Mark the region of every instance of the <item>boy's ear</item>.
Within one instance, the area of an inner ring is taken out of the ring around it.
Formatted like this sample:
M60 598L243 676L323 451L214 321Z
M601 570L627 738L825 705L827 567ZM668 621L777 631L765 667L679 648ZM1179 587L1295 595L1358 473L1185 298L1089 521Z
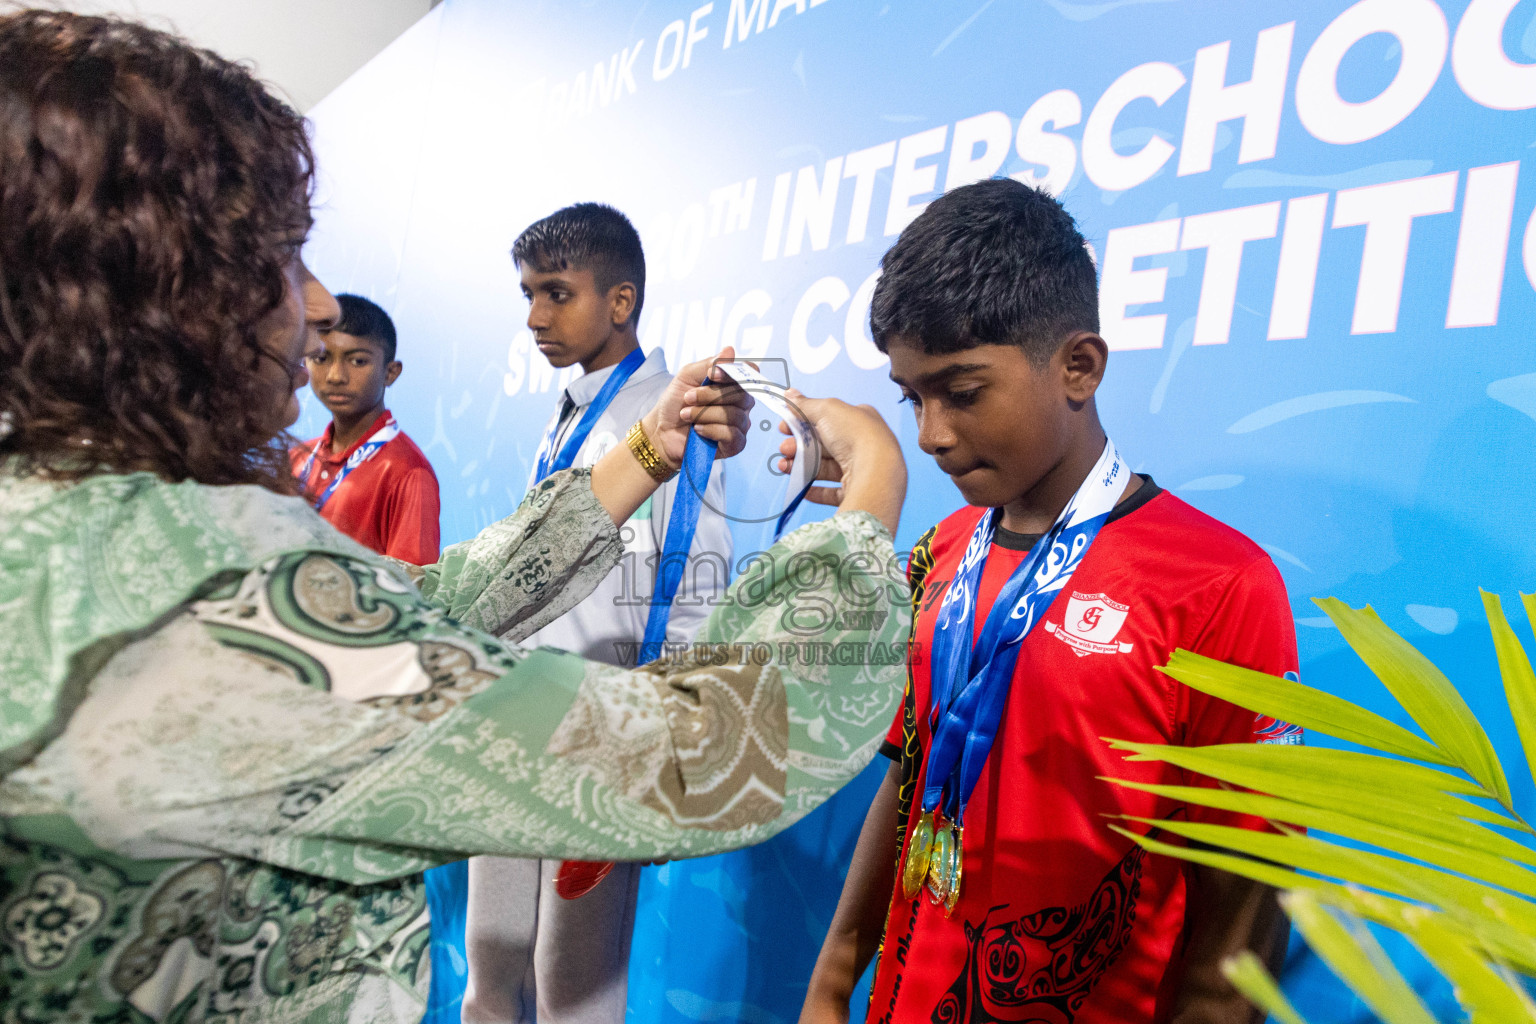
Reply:
M385 369L385 387L391 386L399 377L403 369L403 363L397 359L386 364Z
M1092 398L1102 380L1107 365L1108 345L1098 334L1082 331L1074 334L1065 341L1060 349L1063 380L1068 399L1074 402L1086 402Z
M610 289L608 296L610 307L610 317L612 324L616 327L621 327L631 319L635 308L637 297L637 290L634 284L630 282L623 282Z

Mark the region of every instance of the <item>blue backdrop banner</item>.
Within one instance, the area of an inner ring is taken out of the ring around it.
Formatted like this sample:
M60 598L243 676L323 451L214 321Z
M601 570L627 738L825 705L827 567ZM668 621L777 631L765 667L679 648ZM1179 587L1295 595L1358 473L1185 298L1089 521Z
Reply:
M1531 810L1534 792L1498 687L1477 586L1508 595L1536 584L1530 456L1536 449L1536 134L1536 0L1378 0L1245 4L1207 0L1066 0L891 3L869 0L586 0L579 3L448 0L313 110L322 181L310 265L333 290L368 294L396 317L405 372L389 397L394 414L432 459L442 483L444 541L460 540L514 508L566 373L551 369L531 343L509 245L527 224L569 202L601 199L627 212L643 234L649 276L641 338L676 366L732 343L801 390L873 402L901 434L912 472L900 543L959 506L959 494L916 447L914 427L867 332L867 309L881 253L942 190L992 175L1013 175L1059 194L1091 242L1100 268L1103 333L1112 350L1100 413L1130 465L1263 544L1290 587L1306 680L1404 720L1308 599L1328 595L1369 604L1447 670L1494 732L1518 799ZM879 767L781 839L749 852L652 868L643 885L630 982L635 1021L793 1022ZM764 431L728 476L739 559L767 545L784 482L763 468L773 438ZM1296 954L1286 981L1312 1021L1369 1020L1321 967ZM1435 1007L1449 1007L1447 986L1400 943L1392 948ZM311 403L302 426L318 434L325 411Z

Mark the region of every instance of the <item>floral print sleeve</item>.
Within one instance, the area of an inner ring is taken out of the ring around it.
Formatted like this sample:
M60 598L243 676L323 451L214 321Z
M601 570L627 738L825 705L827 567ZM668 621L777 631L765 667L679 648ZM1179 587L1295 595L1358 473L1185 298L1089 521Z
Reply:
M116 849L187 855L189 844L356 882L375 881L476 852L633 860L714 852L766 837L809 811L866 763L895 704L905 617L889 608L900 577L882 578L890 543L864 516L842 516L804 529L769 553L733 586L691 651L632 672L549 651L525 651L465 627L376 567L329 553L284 555L248 576L233 595L193 603L186 617L125 651L110 664L48 763L67 754L76 817ZM848 615L855 593L875 615Z
M870 517L851 513L796 530L742 575L702 629L699 647L632 672L549 651L525 651L460 622L449 610L492 628L533 619L503 585L538 600L543 584L469 568L440 575L429 602L387 565L335 551L282 553L120 649L95 676L60 737L0 783L5 829L0 841L0 986L84 1016L117 1013L112 994L150 1020L407 1020L420 1013L426 925L418 871L475 853L629 860L689 856L749 845L789 826L849 780L872 758L898 699L908 616L888 534Z
M517 642L576 606L621 558L624 547L611 517L590 489L590 469L574 469L551 475L530 491L515 515L494 523L470 540L448 547L436 564L420 568L398 563L412 575L422 596L467 626Z

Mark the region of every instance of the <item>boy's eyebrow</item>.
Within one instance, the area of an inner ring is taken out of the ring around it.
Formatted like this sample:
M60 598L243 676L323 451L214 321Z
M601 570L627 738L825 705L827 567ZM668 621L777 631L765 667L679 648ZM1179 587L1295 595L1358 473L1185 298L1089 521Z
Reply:
M381 348L377 343L364 339L360 339L361 343L341 348L337 354L341 357L346 357L361 352L369 354L381 354Z
M914 383L918 385L929 385L939 383L950 378L965 373L989 369L989 365L984 363L966 363L964 364L951 364L919 377ZM895 383L902 386L914 386L900 378L892 372L888 377Z

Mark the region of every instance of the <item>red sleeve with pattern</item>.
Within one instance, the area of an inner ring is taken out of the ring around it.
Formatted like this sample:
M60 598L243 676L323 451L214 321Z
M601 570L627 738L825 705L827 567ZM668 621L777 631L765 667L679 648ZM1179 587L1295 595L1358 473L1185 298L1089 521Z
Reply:
M440 507L438 485L432 470L418 466L398 475L392 486L384 527L384 554L416 565L429 565L438 561L440 553Z
M1289 601L1279 572L1267 557L1260 557L1236 572L1191 647L1194 652L1217 660L1273 675L1297 677L1298 663L1294 626ZM1252 742L1302 742L1301 730L1176 683L1177 742L1191 746ZM1267 830L1263 820L1202 807L1190 807L1191 820ZM1192 784L1214 785L1210 780L1194 776Z

